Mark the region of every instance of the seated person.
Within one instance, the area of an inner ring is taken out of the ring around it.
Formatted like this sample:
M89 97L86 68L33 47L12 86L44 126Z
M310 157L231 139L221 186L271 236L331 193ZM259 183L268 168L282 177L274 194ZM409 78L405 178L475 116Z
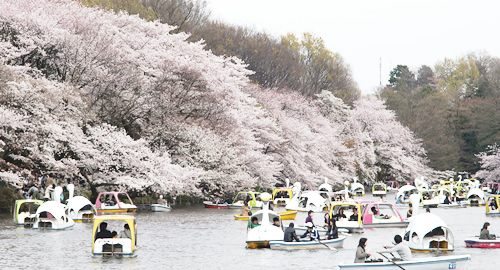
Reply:
M167 203L167 202L163 197L163 195L160 195L158 200L157 203L161 205L166 205Z
M280 221L279 223L279 219L278 217L274 217L273 220L273 226L275 226L279 228L281 228Z
M319 232L315 229L313 224L311 222L307 222L305 225L307 228L306 232L301 236L301 238L305 238L305 237L309 236L311 241L317 240L321 239L320 238Z
M338 221L343 218L347 218L345 214L344 215L344 211L343 208L340 208L337 214L336 214L331 218L333 218L337 221Z
M498 209L497 203L495 198L494 196L489 205L491 209L491 210L495 210Z
M106 198L105 203L105 205L108 206L114 206L115 204L114 200L112 195L110 195Z
M261 225L258 223L258 218L254 216L253 218L252 216L250 227L252 229L259 226Z
M389 217L390 216L381 214L379 215L377 210L375 206L374 206L371 208L372 214L375 218L382 219L389 219Z
M294 228L294 224L293 222L288 225L290 226L286 228L284 234L284 241L287 242L293 242L294 238L296 240L294 241L300 242L300 240L296 233L295 229Z
M103 238L112 238L116 236L117 235L116 231L110 232L112 231L107 230L107 224L106 222L102 222L99 226L100 227L100 231L96 234L96 239Z
M131 239L131 232L128 224L127 222L124 226L124 230L119 233L118 238L127 238Z
M358 209L356 208L353 209L353 214L350 216L349 221L358 221Z

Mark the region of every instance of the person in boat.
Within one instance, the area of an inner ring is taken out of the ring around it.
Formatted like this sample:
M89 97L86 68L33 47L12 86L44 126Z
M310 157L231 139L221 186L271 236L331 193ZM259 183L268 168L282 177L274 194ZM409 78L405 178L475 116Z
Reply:
M402 261L411 261L412 259L411 251L409 247L403 242L402 243L402 238L399 234L394 237L394 242L397 244L391 248L384 246L385 250L383 251L378 251L376 252L380 254L383 253L398 253Z
M372 255L366 251L367 242L367 238L361 238L359 241L358 247L357 248L356 255L354 263L365 263L366 259Z
M489 240L493 240L496 239L496 236L490 234L488 228L490 225L490 223L489 222L485 222L481 230L479 239Z
M163 195L160 195L158 200L157 203L161 205L166 205L167 203L167 202L163 197Z
M251 206L249 206L247 202L245 202L242 208L242 211L241 216L251 216L252 214L251 210Z
M109 194L111 195L108 195L105 201L105 205L108 206L114 206L115 204L113 197L113 195Z
M375 218L380 219L388 219L391 218L387 215L382 214L378 214L378 212L375 206L372 206L371 210L372 212L372 214Z
M119 233L118 238L127 238L131 239L131 233L130 228L127 222L124 226L124 230Z
M322 227L327 228L329 227L330 216L329 213L325 213L324 218L324 226Z
M216 205L221 203L221 200L219 196L217 196L213 202L215 205L216 203Z
M252 229L261 225L260 223L259 225L258 218L254 216L253 218L252 216L250 227Z
M445 197L444 204L451 204L451 202L449 194Z
M309 210L308 212L308 216L306 218L305 223L307 224L308 222L313 223L311 224L315 227L312 217L314 213L314 211L313 210Z
M407 212L407 218L413 217L412 216L413 211L411 210L413 210L411 202L409 205L409 210Z
M495 210L499 208L498 207L495 197L494 199L494 196L489 205L491 210Z
M318 240L320 240L320 236L319 233L311 222L307 222L305 225L307 228L306 232L301 236L301 238L305 238L308 236L309 236L311 241Z
M353 208L353 214L349 217L349 221L358 221L359 216L358 215L358 210L357 208Z
M398 204L402 204L403 202L403 195L400 195L397 199L395 203Z
M332 217L333 218L337 221L338 221L343 218L347 218L345 214L344 215L344 211L343 208L340 208L337 214Z
M335 219L329 219L328 228L326 235L328 240L333 239L337 239L338 237L338 226L337 228Z
M110 232L112 231L107 230L107 224L106 222L102 222L99 226L100 230L96 235L96 239L103 238L113 238L117 235L116 231Z
M280 223L279 219L278 217L274 217L273 220L273 226L275 226L281 229L282 229Z
M290 226L286 228L284 234L284 242L293 242L294 238L296 240L294 241L300 242L300 240L296 233L295 229L294 228L294 224L293 222L288 225Z
M431 213L430 208L428 206L426 209L426 213Z

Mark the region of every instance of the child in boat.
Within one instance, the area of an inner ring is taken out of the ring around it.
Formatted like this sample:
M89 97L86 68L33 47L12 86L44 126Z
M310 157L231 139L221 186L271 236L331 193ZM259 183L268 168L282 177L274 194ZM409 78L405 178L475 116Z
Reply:
M310 210L309 212L308 210L308 215L305 221L305 223L309 223L307 222L313 223L311 224L315 227L312 217L314 213L314 211Z
M338 237L338 226L337 228L335 219L330 219L328 225L329 225L328 228L326 235L328 240L333 239L337 239Z
M288 225L290 226L286 228L284 234L284 241L287 242L293 242L294 238L296 240L294 241L300 242L300 240L296 233L295 229L294 228L294 224L293 222Z
M301 238L305 238L308 236L309 236L311 241L318 240L320 240L320 236L318 231L314 228L314 226L311 222L307 222L305 225L307 228L306 232L301 236Z
M367 238L361 238L359 241L359 243L357 249L354 263L365 263L366 259L372 255L366 251L365 249L367 245Z
M392 253L397 252L402 260L405 261L411 261L412 259L411 251L409 247L404 243L402 242L402 238L399 234L394 237L394 241L396 244L393 248L389 248L386 246L383 247L387 250L382 251L378 251L376 252L380 254L383 253Z
M495 240L496 238L496 236L492 235L490 235L488 228L490 225L490 223L486 222L485 222L481 230L479 239L490 240Z
M252 216L250 227L252 229L259 226L261 225L258 223L258 218L254 216L253 218Z

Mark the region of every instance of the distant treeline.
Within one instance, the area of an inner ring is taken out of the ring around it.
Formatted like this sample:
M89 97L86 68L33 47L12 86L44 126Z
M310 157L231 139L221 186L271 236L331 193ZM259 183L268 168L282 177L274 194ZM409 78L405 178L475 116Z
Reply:
M452 169L459 171L475 172L480 169L480 163L476 154L486 150L488 145L492 145L500 141L500 85L500 59L486 54L473 53L456 59L445 59L437 63L434 68L424 65L416 71L411 71L406 65L399 65L391 71L388 85L380 90L379 94L386 102L388 108L394 110L402 124L410 128L418 137L422 138L430 160L429 165L437 170Z

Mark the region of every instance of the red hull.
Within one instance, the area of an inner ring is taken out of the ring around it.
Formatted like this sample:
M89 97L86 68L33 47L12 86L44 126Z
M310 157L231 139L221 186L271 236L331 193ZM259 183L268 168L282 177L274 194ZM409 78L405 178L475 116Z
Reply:
M483 242L469 241L465 241L466 243L466 247L473 248L500 248L500 242L494 241L496 242Z
M209 203L204 203L204 207L206 208L223 209L228 209L228 206L225 204L212 204L214 203L208 204Z

